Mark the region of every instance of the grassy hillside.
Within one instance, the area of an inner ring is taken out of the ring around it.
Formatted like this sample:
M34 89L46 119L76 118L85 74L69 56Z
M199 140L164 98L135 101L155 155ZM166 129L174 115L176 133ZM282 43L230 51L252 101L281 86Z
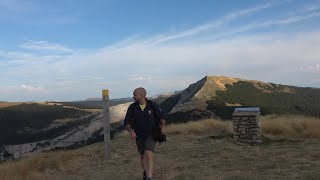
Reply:
M236 141L231 138L231 122L212 119L175 125L171 125L167 128L168 138L168 143L157 146L155 157L155 173L154 178L159 180L200 179L208 180L217 179L320 179L320 172L320 119L291 116L268 116L262 118L262 126L264 143L260 145L250 145ZM134 141L130 140L126 132L112 140L111 160L104 160L104 143L98 143L75 150L47 152L33 157L5 162L0 165L0 172L2 180L29 179L110 179L128 180L141 179L141 170L138 155Z
M261 111L263 115L272 114L289 114L304 115L309 116L320 117L320 108L319 104L320 100L320 89L312 88L305 88L281 85L273 84L260 83L256 83L244 81L238 81L231 85L229 84L226 85L226 90L220 90L216 91L216 96L212 100L208 101L208 109L216 111L216 114L224 118L231 118L231 115L235 107L231 106L227 104L235 104L245 106L254 106L261 107Z
M213 112L218 116L224 119L231 119L231 115L235 108L240 106L245 107L249 107L256 106L260 107L263 115L277 114L282 115L290 114L310 116L311 117L320 117L320 108L319 104L320 100L320 88L307 88L284 85L251 80L244 80L237 78L233 78L221 76L208 76L191 85L186 89L179 93L160 101L160 106L165 113L170 114L168 118L173 121L180 120L175 117L184 117L183 112L188 118L193 109L209 110Z
M27 141L42 138L35 135L36 133L40 132L43 128L47 128L54 120L59 119L77 118L83 116L91 114L91 113L84 111L79 110L72 108L65 108L61 105L52 105L54 106L43 105L36 103L31 104L22 104L16 105L0 108L0 144L29 142Z
M7 102L3 101L1 102L0 100L0 108L6 107L19 105L24 104L33 104L37 103L35 104L48 105L55 105L53 104L42 102L35 102L31 101L27 102ZM56 105L58 105L57 103Z

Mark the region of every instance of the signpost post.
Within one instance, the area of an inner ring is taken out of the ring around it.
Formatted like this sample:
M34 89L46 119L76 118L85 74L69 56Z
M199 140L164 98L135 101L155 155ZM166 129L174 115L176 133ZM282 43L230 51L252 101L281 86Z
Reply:
M109 90L102 90L102 94L103 108L103 119L104 133L105 151L105 156L108 160L110 157L110 148L111 150L110 143L110 120L109 105L110 107L109 98Z

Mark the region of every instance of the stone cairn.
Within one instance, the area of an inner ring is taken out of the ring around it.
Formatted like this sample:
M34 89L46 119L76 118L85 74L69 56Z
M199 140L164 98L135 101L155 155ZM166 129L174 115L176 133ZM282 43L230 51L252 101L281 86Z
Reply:
M259 119L260 115L260 108L255 107L253 108L236 108L232 116L233 124L233 135L234 139L237 139L246 141L250 143L261 143L260 134L261 136L261 124Z

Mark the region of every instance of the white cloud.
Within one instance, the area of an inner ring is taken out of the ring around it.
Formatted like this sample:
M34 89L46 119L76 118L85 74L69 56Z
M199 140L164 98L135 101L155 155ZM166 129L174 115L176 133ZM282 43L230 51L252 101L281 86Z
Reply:
M129 79L127 80L132 81L143 81L149 80L153 79L149 76L135 75L129 75Z
M51 51L66 52L73 52L73 50L62 45L58 44L50 43L46 41L37 41L29 40L29 41L18 46L25 49L34 50L47 50Z
M91 76L80 76L80 79L87 80L103 80L104 78L105 77Z
M31 84L22 84L20 87L24 90L28 91L37 92L41 92L45 90L45 89L42 88L42 87L30 85Z
M304 66L306 64L318 64L320 55L319 53L320 45L320 31L311 33L301 33L294 36L280 35L264 35L248 36L211 42L202 42L171 44L150 47L137 45L130 48L118 49L105 49L83 55L61 56L61 60L52 62L49 60L40 61L41 57L36 57L40 60L33 64L32 59L20 62L18 66L11 66L0 70L0 76L18 79L26 77L20 81L26 81L29 79L47 89L47 94L44 98L64 97L60 100L75 100L93 96L100 96L100 90L106 87L112 89L113 97L130 96L131 90L138 86L144 86L150 90L150 94L183 89L189 84L207 75L222 75L243 77L253 79L282 83L288 83L299 86L299 82L293 82L289 81L291 77L299 76L304 77L305 72L295 71L296 67ZM40 87L24 84L23 88L32 91L41 91ZM18 84L20 80L16 80ZM16 96L12 95L12 99Z
M320 64L315 64L315 65L298 68L302 71L309 72L313 72L320 73Z

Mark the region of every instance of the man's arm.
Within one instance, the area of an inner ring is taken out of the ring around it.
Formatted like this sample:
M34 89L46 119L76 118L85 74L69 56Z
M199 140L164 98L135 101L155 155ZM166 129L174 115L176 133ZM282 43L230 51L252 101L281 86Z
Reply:
M127 126L126 124L126 129L129 133L131 139L136 139L136 134L133 130L130 124L128 124Z
M161 119L160 122L161 133L164 134L165 134L165 130L166 122L164 119Z
M166 126L166 122L165 119L161 119L160 122L160 127L165 127Z
M131 104L128 108L124 121L124 124L127 131L129 132L131 139L135 139L136 137L136 135L134 131L133 130L133 126L132 128L133 122L133 105Z
M128 132L131 133L133 130L130 124L127 124L125 127Z
M161 129L161 131L164 135L165 131L166 121L165 121L163 113L161 109L156 102L155 104L154 102L154 106L156 111L157 116L160 118L160 123L159 125Z

